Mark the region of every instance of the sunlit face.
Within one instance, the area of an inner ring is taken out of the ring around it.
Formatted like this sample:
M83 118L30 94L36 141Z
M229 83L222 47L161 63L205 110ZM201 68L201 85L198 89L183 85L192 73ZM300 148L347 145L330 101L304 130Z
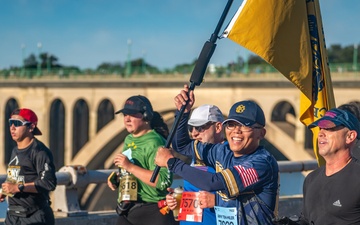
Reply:
M337 127L325 129L320 129L320 130L318 134L318 140L319 154L324 157L328 157L335 154L340 150L348 149L350 147L349 145L353 142L356 137L356 133L355 131L351 131L347 128L343 126L337 126Z
M32 130L30 129L34 126L31 124L26 124L28 125L23 125L16 127L13 125L10 126L10 131L12 139L16 142L20 142L24 140L26 137L30 137L34 134L31 133ZM24 122L26 122L23 117L22 117L18 115L12 115L11 118L20 120Z
M138 137L143 135L149 131L151 129L149 123L143 120L143 115L140 113L130 115L124 114L124 123L125 127L129 133L133 134L134 137Z
M191 136L194 140L197 140L204 143L210 143L214 144L223 140L221 133L222 131L222 125L220 122L214 123L216 122L211 122L202 126L190 128L190 132Z
M226 137L230 147L236 157L241 156L245 154L249 154L255 151L259 145L260 140L264 137L266 132L265 128L258 126L254 128L250 129L244 129L247 131L242 131L241 124L234 121L230 121L231 125L232 125L231 129L225 125L224 126Z

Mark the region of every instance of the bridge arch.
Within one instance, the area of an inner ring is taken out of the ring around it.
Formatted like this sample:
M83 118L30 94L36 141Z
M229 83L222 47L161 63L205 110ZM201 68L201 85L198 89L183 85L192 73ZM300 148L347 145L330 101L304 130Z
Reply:
M275 124L287 134L291 137L295 139L295 134L296 124L295 126L296 120L296 115L295 110L291 103L285 100L282 100L275 104L275 105L271 112L271 122Z
M100 130L111 121L114 119L115 114L114 114L115 112L113 104L109 99L103 99L100 103L97 110L97 127L96 131L99 132L99 130Z
M75 156L81 149L89 140L89 108L87 103L84 99L80 99L75 102L75 104L73 110L73 119L72 124L73 136L72 141L73 145L72 152L72 157L74 158Z
M276 122L284 122L288 121L287 117L289 114L293 117L295 118L296 116L295 110L293 106L287 101L281 101L277 103L272 111L271 120L271 121Z
M65 108L64 104L59 98L53 100L50 106L49 113L49 147L52 152L56 169L60 169L61 167L65 165L65 119L66 117L65 112Z

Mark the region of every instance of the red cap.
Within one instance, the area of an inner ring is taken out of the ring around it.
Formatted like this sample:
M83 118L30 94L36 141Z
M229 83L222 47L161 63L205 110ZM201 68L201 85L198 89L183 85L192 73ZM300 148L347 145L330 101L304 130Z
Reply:
M26 108L22 108L14 111L11 115L18 115L22 117L27 121L35 125L33 132L34 135L42 135L42 133L37 126L38 119L36 114L31 110Z

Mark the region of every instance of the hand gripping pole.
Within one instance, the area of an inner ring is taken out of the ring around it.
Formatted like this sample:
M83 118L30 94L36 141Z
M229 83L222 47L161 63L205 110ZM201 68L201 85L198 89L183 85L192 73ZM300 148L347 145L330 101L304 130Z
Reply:
M205 72L209 62L215 50L216 46L216 42L218 38L218 35L225 19L233 1L234 0L228 0L224 10L214 32L211 36L209 41L206 41L202 49L197 61L194 69L190 78L189 92L195 89L195 86L199 86L202 83ZM174 123L171 129L164 148L169 148L179 123L187 105L189 100L182 106L178 115L175 119ZM151 177L150 182L154 183L161 167L156 166Z

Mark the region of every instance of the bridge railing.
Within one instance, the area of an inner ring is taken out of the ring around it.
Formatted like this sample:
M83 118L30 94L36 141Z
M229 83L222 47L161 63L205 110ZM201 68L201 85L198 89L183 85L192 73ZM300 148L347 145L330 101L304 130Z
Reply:
M81 70L75 67L47 68L31 68L17 67L6 69L0 69L0 78L6 79L10 78L23 79L38 79L42 77L56 77L65 79L85 76L89 77L97 75L109 76L110 75L119 78L127 78L137 76L162 75L167 74L172 76L178 74L189 75L193 70L193 65L180 69L175 68L173 69L168 69L161 71L155 68L147 68L145 71L142 66L134 67L132 69L132 73L127 76L125 68L95 69L97 70L89 69ZM278 73L277 70L267 63L263 63L261 64L251 64L247 66L234 65L226 67L216 67L216 71L211 73L217 78L230 76L230 74L236 74L240 73L245 74ZM352 63L330 63L329 68L332 73L342 73L353 72L358 73L360 70L360 65Z
M90 184L96 184L107 183L107 177L115 170L86 170L86 168L82 166L65 166L60 169L56 174L58 185L56 189L53 194L53 199L54 203L52 207L54 211L57 215L70 217L73 216L82 216L87 215L88 212L84 210L81 210L80 205L78 201L78 196L77 192L78 188L85 187ZM278 161L280 173L287 173L308 171L316 169L318 165L316 160L310 160L306 161ZM0 175L0 183L4 183L7 175ZM182 178L176 177L174 179L180 179Z

